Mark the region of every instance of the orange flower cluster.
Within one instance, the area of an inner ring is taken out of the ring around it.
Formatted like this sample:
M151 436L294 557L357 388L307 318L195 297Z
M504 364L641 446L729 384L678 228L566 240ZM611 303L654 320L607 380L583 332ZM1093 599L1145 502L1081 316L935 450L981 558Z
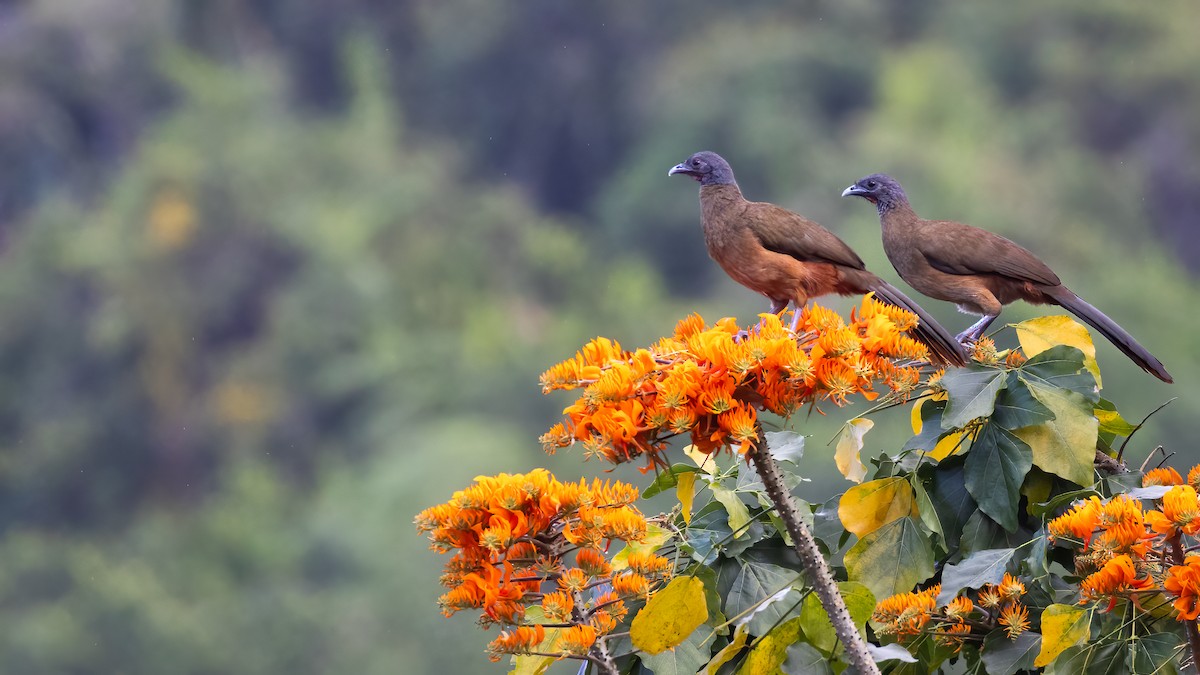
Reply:
M501 624L507 628L488 646L494 661L504 654L532 653L548 641L548 627L562 628L553 643L554 655L581 657L589 653L598 638L613 631L627 614L626 601L644 599L675 570L671 561L646 552L631 552L625 569L615 570L603 553L613 541L638 542L646 537L648 522L632 504L638 497L638 489L622 482L562 483L542 468L529 473L476 478L475 484L455 493L449 502L424 510L414 520L419 532L429 532L432 549L444 553L457 551L446 566L440 582L449 589L438 601L445 616L466 609L480 609L482 625ZM525 617L530 606L539 606L546 625L535 624Z
M1050 541L1064 540L1082 549L1075 556L1076 572L1085 578L1080 582L1081 604L1107 600L1107 611L1111 611L1119 599L1130 598L1136 605L1139 593L1154 593L1165 590L1176 597L1175 606L1179 619L1195 619L1198 613L1196 598L1200 588L1200 558L1189 557L1184 565L1174 565L1167 569L1168 561L1181 559L1184 536L1193 536L1200 532L1200 497L1196 487L1200 479L1200 465L1190 471L1186 482L1177 471L1169 467L1153 469L1143 476L1142 486L1165 486L1170 487L1157 502L1158 509L1144 510L1140 502L1126 495L1119 495L1105 502L1096 497L1077 503L1065 513L1048 523Z
M740 331L732 318L724 318L709 328L697 314L680 321L673 334L644 349L628 352L607 338L595 338L573 357L547 370L541 377L542 391L583 389L577 401L565 409L566 423L553 426L540 440L548 452L580 442L587 452L617 464L645 456L650 466L664 461L659 457L668 439L685 433L702 453L753 444L758 436L758 411L765 410L786 417L803 405L829 399L840 405L857 393L871 400L879 395L873 388L877 381L903 396L916 389L920 372L908 362L928 360L927 347L903 334L916 325L917 317L907 311L879 302L868 294L847 321L832 311L814 304L802 311L797 334L786 328L778 315L762 314L760 323L747 332Z
M1028 612L1019 599L1025 594L1024 582L1006 573L1001 583L996 585L988 584L979 590L975 602L966 596L958 596L940 610L935 601L941 590L940 584L924 590L891 596L877 603L872 618L879 636L894 635L900 643L908 642L923 634L931 634L939 643L960 649L966 639L981 640L994 628L1002 627L1010 639L1014 639L1030 627Z

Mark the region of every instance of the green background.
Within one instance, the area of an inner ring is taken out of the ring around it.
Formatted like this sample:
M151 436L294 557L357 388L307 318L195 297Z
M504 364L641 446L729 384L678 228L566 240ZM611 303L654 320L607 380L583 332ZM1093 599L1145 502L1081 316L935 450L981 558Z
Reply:
M726 279L702 248L695 184L665 172L695 150L714 149L729 158L748 198L775 201L826 224L891 281L872 208L837 195L861 175L884 170L901 179L920 214L967 221L1013 238L1039 253L1073 289L1117 320L1166 363L1179 384L1161 385L1105 343L1098 346L1106 395L1133 421L1177 396L1129 445L1135 464L1161 443L1182 470L1200 458L1192 440L1200 412L1197 343L1200 257L1200 48L1185 0L958 2L604 2L365 1L37 0L0 5L0 673L498 673L482 651L489 638L466 615L443 620L435 606L440 561L413 532L412 516L482 474L547 466L563 479L605 472L570 449L548 458L535 441L570 399L540 396L537 374L598 334L635 347L668 332L686 312L751 321L768 303ZM792 420L807 435L811 501L845 489L825 444L854 412L829 406ZM907 408L878 415L866 451L896 450L908 436ZM974 320L930 299L923 304L955 333ZM1053 311L1015 304L1001 318L1011 322ZM614 474L645 486L650 479L629 468Z

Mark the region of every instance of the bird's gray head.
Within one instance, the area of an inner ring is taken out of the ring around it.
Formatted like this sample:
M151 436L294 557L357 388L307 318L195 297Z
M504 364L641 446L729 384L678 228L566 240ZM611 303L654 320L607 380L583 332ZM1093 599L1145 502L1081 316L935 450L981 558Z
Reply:
M692 177L703 186L714 185L736 184L732 170L727 161L715 152L707 151L702 151L694 154L685 161L676 165L669 170L668 175L684 174Z
M907 198L903 189L897 181L885 174L877 173L862 178L844 190L841 196L859 196L876 205L878 210L881 215L899 205L907 203Z

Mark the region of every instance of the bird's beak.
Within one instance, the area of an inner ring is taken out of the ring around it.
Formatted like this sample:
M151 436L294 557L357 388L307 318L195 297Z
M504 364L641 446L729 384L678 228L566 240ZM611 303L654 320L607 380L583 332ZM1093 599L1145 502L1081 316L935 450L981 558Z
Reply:
M676 165L669 170L668 175L669 176L677 174L683 174L688 175L692 174L690 170L685 164L681 163Z
M841 193L841 197L856 196L861 196L866 197L868 192L855 184L848 187Z

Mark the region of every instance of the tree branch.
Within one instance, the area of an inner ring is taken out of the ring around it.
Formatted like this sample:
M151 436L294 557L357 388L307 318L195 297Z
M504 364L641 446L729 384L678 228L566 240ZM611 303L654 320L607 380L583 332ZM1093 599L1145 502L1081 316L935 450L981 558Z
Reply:
M747 454L763 482L767 492L793 541L793 548L799 556L807 576L831 621L838 637L845 646L846 654L859 673L866 675L879 675L880 671L870 654L865 640L855 627L827 563L821 554L815 539L801 520L791 495L784 483L775 460L771 457L760 425L758 425L756 442Z

